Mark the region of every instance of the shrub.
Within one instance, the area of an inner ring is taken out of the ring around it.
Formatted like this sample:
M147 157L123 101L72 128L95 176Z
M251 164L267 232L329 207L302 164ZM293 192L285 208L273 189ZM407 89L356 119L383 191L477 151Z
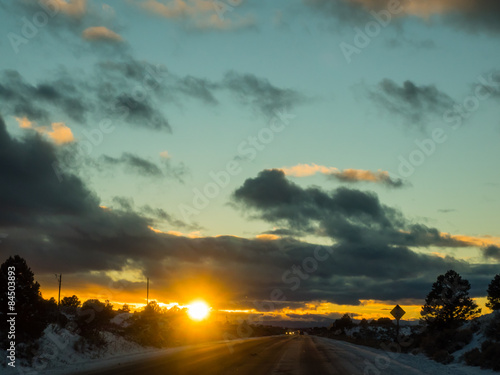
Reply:
M463 357L465 361L466 364L470 366L480 366L482 363L482 355L481 351L477 348L465 353Z

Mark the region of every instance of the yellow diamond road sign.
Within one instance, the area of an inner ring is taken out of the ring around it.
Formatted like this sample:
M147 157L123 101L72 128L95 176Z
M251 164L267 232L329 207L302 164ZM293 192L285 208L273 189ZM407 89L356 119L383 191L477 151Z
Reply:
M405 314L406 312L398 305L397 305L392 309L391 313L394 317L396 320L400 320Z

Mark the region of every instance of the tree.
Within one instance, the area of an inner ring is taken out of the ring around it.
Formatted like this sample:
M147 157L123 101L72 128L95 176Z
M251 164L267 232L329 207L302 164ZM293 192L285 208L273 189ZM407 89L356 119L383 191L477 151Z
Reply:
M350 316L346 313L339 319L338 319L333 323L332 328L336 330L341 330L344 334L347 329L353 328L354 324Z
M465 320L473 318L479 315L481 311L473 300L469 297L470 283L453 270L449 270L445 275L438 276L437 280L432 286L431 292L427 296L421 311L422 320L426 323L428 327L433 329L454 328Z
M122 308L117 311L119 313L130 313L131 309L130 311L130 306L128 304L124 304Z
M77 308L81 305L81 303L79 299L76 295L74 295L70 297L64 297L61 301L61 306L65 306Z
M7 324L7 312L14 312L18 314L15 316L16 326L16 340L20 342L30 342L35 340L40 337L48 322L44 307L44 301L39 290L40 286L34 279L34 274L22 257L15 255L14 257L10 256L0 267L0 331L6 332ZM16 302L12 306L13 310L8 310L9 306L9 302Z
M488 293L486 307L487 307L493 310L500 310L500 276L498 273L491 282L488 287L487 292Z

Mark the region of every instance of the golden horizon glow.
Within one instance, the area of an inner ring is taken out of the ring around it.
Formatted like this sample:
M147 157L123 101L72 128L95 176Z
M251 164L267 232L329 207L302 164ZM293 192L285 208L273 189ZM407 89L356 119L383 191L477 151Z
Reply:
M196 321L200 321L205 319L208 317L211 308L203 301L197 301L187 305L188 310L188 314L191 319Z

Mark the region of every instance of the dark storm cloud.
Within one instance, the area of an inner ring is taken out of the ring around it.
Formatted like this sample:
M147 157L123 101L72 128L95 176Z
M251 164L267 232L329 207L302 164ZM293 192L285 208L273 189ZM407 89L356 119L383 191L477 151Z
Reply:
M227 89L237 96L238 100L244 104L249 105L266 116L270 117L275 116L275 111L293 107L307 100L303 95L292 89L284 89L274 86L266 79L258 77L252 74L240 74L231 70L224 77L222 83L222 87Z
M368 96L380 106L392 114L398 115L411 125L417 125L422 126L429 120L431 115L442 117L443 113L450 109L454 102L447 94L438 90L434 85L423 86L418 86L410 81L405 81L402 86L389 79L385 79L378 84L377 88L370 91Z
M280 170L266 170L259 173L258 177L246 180L242 187L234 191L234 200L245 208L255 210L264 220L278 225L285 224L294 230L305 231L314 234L328 236L334 239L355 243L386 244L406 246L442 246L454 247L467 246L469 245L442 234L436 229L408 222L399 211L382 204L374 193L340 187L330 193L314 187L304 189L285 178L285 174Z
M490 246L484 248L483 251L483 256L486 258L491 258L500 261L500 247L494 245L490 245Z
M446 0L411 2L406 0L397 2L389 0L303 0L304 3L310 7L334 18L343 24L355 24L360 25L374 18L371 12L377 12L391 10L393 20L399 18L416 16L426 19L433 16L434 19L438 19L447 24L468 32L479 32L498 33L500 29L500 4L494 0L480 0L476 1L462 0Z
M289 306L303 306L305 301L325 301L348 304L359 304L362 299L396 300L402 298L421 299L438 274L452 268L476 281L479 287L473 296L483 295L488 282L497 270L494 265L471 265L464 261L416 253L401 244L394 245L377 241L340 241L334 247L321 246L288 238L276 240L248 239L230 236L191 238L160 232L151 228L161 219L165 227L181 226L177 219L163 210L147 207L136 210L131 199L115 198L112 208L100 207L99 199L79 177L67 173L60 181L52 168L58 157L54 147L36 134L31 134L19 140L12 138L6 131L4 122L0 121L0 231L9 235L1 240L4 254L21 254L37 275L66 274L83 287L90 281L87 277L91 271L100 273L103 282L108 282L105 271L137 269L167 291L164 296L158 291L158 299L182 300L189 285L196 289L203 286L240 306L249 304L259 311L267 311L284 305L272 302L278 288ZM345 190L330 195L318 189L304 189L282 180L284 176L275 171L267 171L252 182L247 181L240 192L240 199L245 199L257 206L273 211L271 217L294 216L293 210L298 210L302 226L315 217L325 222L324 215L345 217L355 225L380 229L394 227L403 220L381 204L373 194ZM409 244L447 242L437 233L422 227L412 229L402 237ZM260 196L269 186L269 180L276 182L280 190L270 189L267 197ZM248 193L249 186L257 191L252 195ZM266 305L271 300L273 306Z

